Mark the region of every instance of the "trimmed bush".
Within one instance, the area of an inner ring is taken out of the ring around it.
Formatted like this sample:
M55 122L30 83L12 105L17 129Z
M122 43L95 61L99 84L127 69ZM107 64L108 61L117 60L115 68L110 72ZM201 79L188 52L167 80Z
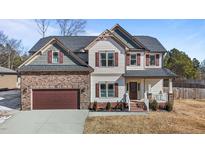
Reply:
M108 102L106 106L106 110L109 111L111 110L112 106L110 102Z
M97 104L96 100L93 104L93 110L96 111L97 111Z
M157 111L158 107L158 102L155 100L153 100L150 104L150 108L155 111Z
M173 108L174 103L168 102L166 105L166 109L169 113L170 112L174 109Z

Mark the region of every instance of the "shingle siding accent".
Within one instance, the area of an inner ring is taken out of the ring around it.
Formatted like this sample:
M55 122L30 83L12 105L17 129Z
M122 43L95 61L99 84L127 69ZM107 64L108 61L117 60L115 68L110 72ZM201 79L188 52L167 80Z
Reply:
M22 110L30 110L32 105L31 103L32 101L32 89L80 89L80 107L82 108L86 108L89 106L90 98L90 76L88 73L76 72L69 73L67 72L53 72L47 73L43 72L45 73L29 73L22 75L21 76L21 100Z
M53 44L55 45L53 45L40 55L28 65L44 65L48 64L51 65L55 65L57 64L52 64L52 51L59 51L63 53L61 56L62 56L63 60L62 59L63 63L60 64L67 65L77 65L75 61L68 55L66 51L61 48L57 45Z

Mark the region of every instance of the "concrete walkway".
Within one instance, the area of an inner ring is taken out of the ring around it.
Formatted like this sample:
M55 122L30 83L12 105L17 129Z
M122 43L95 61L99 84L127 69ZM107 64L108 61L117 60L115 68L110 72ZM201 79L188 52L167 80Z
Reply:
M15 113L12 117L2 124L0 124L0 134L79 134L83 133L85 120L87 118L88 114L88 110L34 110L32 111L19 111Z
M89 117L102 116L123 116L138 115L148 115L148 112L89 112L89 116L88 114Z

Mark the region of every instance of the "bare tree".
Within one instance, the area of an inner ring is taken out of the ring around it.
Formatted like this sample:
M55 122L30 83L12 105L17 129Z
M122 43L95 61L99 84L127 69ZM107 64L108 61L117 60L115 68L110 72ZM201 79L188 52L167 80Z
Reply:
M60 34L64 36L74 36L80 33L84 32L85 27L86 23L86 20L82 20L78 19L79 20L69 19L59 19L57 20L56 20L58 25L59 25L60 30Z
M8 39L8 36L6 35L2 32L0 32L0 65L4 67L7 67L13 69L17 68L17 67L21 62L21 55L23 50L23 46L21 40L12 39Z
M36 19L35 21L38 27L38 31L44 39L45 35L45 34L47 30L50 23L51 22L47 19Z

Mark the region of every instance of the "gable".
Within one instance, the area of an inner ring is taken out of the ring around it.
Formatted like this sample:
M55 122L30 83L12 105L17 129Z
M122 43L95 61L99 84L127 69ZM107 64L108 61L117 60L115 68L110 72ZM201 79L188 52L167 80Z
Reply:
M31 65L79 65L79 64L73 57L69 55L67 51L66 51L62 48L56 43L55 43L51 45L43 52L41 53L43 54L38 54L36 58L32 61L30 61L32 62L28 64ZM59 51L63 53L63 62L62 64L58 63L54 64L50 63L52 64L48 64L48 52L51 51Z
M118 29L115 29L113 32L114 35L125 44L130 48L141 49L142 49L140 46L135 43L134 42L131 38L126 35Z

